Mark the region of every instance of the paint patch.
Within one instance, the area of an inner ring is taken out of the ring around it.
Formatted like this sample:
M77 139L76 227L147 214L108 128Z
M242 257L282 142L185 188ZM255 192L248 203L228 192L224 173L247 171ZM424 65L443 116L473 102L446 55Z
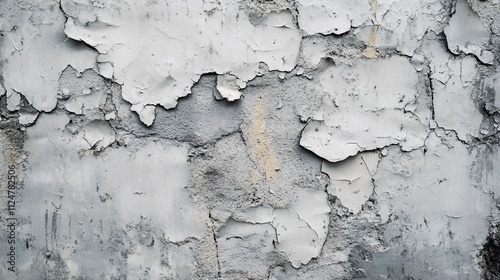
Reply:
M134 1L110 2L104 9L89 2L85 3L70 0L62 2L62 7L68 18L65 27L66 35L75 40L82 41L95 48L104 59L100 59L99 69L104 76L112 76L118 83L122 84L123 98L131 104L131 109L139 114L143 123L151 125L155 117L154 106L159 105L167 109L176 107L178 98L186 96L202 74L215 72L220 75L232 75L244 83L254 78L259 72L259 63L264 62L270 70L290 71L295 67L301 40L300 32L294 24L291 12L287 11L271 12L262 17L262 22L256 26L251 23L248 14L239 10L242 1L211 3L199 0L190 1L188 6L184 1L152 2L145 5L141 2ZM233 90L225 91L220 84L218 86L229 101L237 99L239 95ZM109 64L101 63L110 63L114 69L108 69Z
M323 161L322 168L322 172L326 173L330 179L330 184L327 189L329 194L338 197L343 205L355 214L361 211L363 205L369 198L372 195L374 186L372 176L374 175L379 159L377 152L363 152L339 162L331 163L327 161Z

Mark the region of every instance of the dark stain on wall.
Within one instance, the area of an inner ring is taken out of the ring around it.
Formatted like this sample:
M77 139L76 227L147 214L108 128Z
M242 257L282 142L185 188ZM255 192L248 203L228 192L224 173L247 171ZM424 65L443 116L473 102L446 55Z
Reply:
M482 278L488 280L496 280L500 279L500 223L493 226L479 255L480 259L480 265L482 269Z

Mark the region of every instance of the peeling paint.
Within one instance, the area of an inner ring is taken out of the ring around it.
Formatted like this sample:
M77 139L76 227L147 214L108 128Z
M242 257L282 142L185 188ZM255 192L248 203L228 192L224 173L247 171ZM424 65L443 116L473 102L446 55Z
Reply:
M479 279L479 273L476 269L475 258L475 251L482 243L488 232L489 195L474 187L468 173L472 163L467 156L468 152L466 147L452 136L442 136L449 141L448 147L441 145L441 138L433 132L426 141L426 154L421 150L405 153L392 148L387 156L382 158L374 177L375 191L379 196L381 222L388 224L383 234L383 243L392 245L386 250L374 254L372 262L365 262L363 266L369 275L382 275L382 277L400 278L410 275L417 278L429 277L443 279L457 278L462 279ZM388 265L395 269L387 269ZM379 172L384 169L388 172Z
M303 131L300 144L328 161L333 162L341 161L362 151L372 150L398 143L405 150L411 150L422 146L427 134L426 123L410 110L405 108L415 102L415 98L417 94L417 77L416 72L407 59L402 57L393 57L389 59L372 61L359 61L358 64L364 67L332 67L323 73L321 79L323 87L328 94L325 98L324 103Z
M492 64L494 60L494 54L488 50L491 34L489 29L483 22L476 12L473 11L466 0L458 0L456 6L456 10L448 25L444 30L447 40L449 50L456 55L462 52L470 54L473 54L484 63L488 64Z
M431 65L431 76L434 95L433 99L435 115L435 120L439 126L456 131L457 135L460 139L465 140L467 135L478 136L481 123L483 118L472 98L477 72L477 64L474 58L470 57L466 57L462 59L454 59L435 45L431 45L429 51L433 58Z
M362 205L369 199L373 192L374 185L373 187L372 177L375 173L376 168L378 164L379 158L378 154L375 152L364 152L356 155L341 162L335 163L324 161L322 167L322 171L328 175L330 179L330 184L328 188L328 193L339 198L344 206L354 213L361 211Z
M240 88L244 88L246 86L245 82L241 81L235 76L227 74L225 75L218 75L217 81L217 85L216 98L219 99L225 98L229 101L234 101L240 98L241 95Z
M299 1L208 0L168 1L4 0L0 12L0 152L0 241L0 279L249 279L262 280L343 279L497 279L498 229L500 218L500 63L500 3L496 1L407 0Z
M370 1L370 9L373 16L372 23L362 26L355 31L356 37L366 43L367 47L364 52L368 54L374 53L374 48L383 49L395 49L403 54L412 56L421 44L420 40L424 37L427 32L441 33L446 22L446 9L445 2L434 0L413 0L411 1Z
M328 214L330 211L326 198L326 194L321 191L310 191L302 190L297 200L291 203L288 209L276 209L265 207L260 207L243 210L234 214L233 218L244 223L236 225L231 223L227 226L234 230L243 227L252 227L247 223L254 224L253 229L246 232L258 231L264 226L267 237L267 243L274 244L277 251L284 252L291 263L293 267L297 268L308 263L311 259L319 256L327 234L327 228L329 221ZM259 250L262 255L271 252L269 245L262 247L255 245L254 250ZM317 205L313 209L310 204Z
M63 27L65 18L56 1L50 1L31 11L21 10L13 23L15 27L11 30L2 30L2 34L8 38L9 43L2 46L2 56L5 61L2 66L3 84L8 96L18 93L22 93L33 107L40 111L49 112L55 108L57 101L56 97L59 77L62 71L69 65L81 72L89 68L93 68L96 55L95 51L88 48L84 45L70 40L66 40ZM42 22L35 22L39 18ZM45 50L53 50L48 52Z
M298 2L299 24L300 28L308 34L315 34L319 33L324 35L333 34L339 35L348 32L351 28L351 26L356 27L361 25L367 21L369 17L369 8L368 4L365 0L347 1L338 1L333 4L327 1L320 0L310 1L299 0Z
M113 66L113 76L119 84L123 84L123 98L133 105L131 109L139 114L146 125L151 125L154 118L154 111L151 106L160 105L166 109L174 108L177 104L177 99L190 93L190 89L202 74L212 72L234 75L245 82L254 78L258 72L259 62L265 62L270 70L290 71L294 68L300 43L300 33L293 23L291 12L285 11L268 13L260 26L251 25L247 14L238 11L238 2L218 3L215 8L201 1L191 1L187 6L181 1L144 5L132 1L117 4L111 3L106 9L71 1L63 1L62 6L68 18L65 27L66 34L71 38L83 41L92 46L101 54L106 55ZM170 52L163 51L168 46ZM226 43L226 38L232 39Z

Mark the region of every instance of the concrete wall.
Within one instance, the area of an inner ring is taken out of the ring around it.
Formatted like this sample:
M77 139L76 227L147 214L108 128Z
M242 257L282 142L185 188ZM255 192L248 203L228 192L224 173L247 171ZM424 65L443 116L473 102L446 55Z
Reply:
M0 2L0 164L0 279L454 279L500 279L500 0L313 0L309 1L199 0L140 1L126 0L4 0Z

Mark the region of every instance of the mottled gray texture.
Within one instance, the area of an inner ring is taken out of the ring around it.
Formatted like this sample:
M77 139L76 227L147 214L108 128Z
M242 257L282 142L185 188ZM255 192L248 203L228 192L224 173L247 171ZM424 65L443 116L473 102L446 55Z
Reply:
M255 279L259 280L322 279L498 279L500 204L500 17L498 0L322 1L144 1L4 1L0 3L0 208L0 279ZM9 247L8 174L10 164L16 169L16 273L8 270Z

